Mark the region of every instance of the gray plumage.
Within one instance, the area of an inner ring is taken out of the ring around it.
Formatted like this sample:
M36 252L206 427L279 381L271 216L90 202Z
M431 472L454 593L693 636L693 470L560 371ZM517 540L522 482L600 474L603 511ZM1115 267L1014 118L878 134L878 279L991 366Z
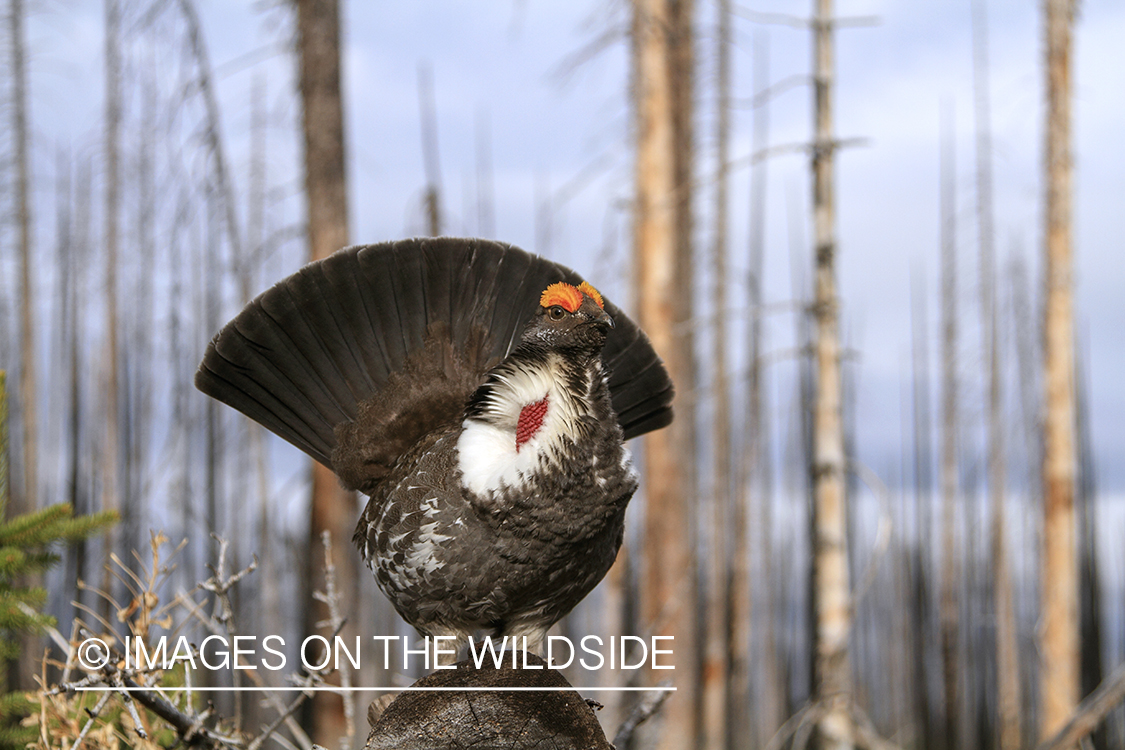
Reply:
M575 272L507 245L477 240L434 239L350 248L306 267L260 296L214 338L195 379L200 389L240 410L332 468L345 486L371 496L356 529L356 541L380 585L403 617L425 634L465 637L477 629L528 638L531 646L595 586L611 566L621 542L625 507L637 487L622 441L671 422L672 384L644 334L618 308L583 294L579 309L543 308L539 303L544 289L554 282L580 283ZM523 412L538 401L539 412Z

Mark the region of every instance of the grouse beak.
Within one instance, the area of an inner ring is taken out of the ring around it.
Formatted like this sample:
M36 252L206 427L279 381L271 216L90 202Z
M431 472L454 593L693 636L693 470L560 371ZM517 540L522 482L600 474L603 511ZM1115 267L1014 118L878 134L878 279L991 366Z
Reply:
M601 310L600 315L595 320L596 323L602 324L611 329L615 328L614 322L611 316L603 310Z

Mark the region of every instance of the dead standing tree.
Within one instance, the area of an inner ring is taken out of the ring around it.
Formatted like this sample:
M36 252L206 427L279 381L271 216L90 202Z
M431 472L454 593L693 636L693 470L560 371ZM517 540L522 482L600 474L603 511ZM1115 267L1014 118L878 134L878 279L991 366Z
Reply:
M635 169L634 244L639 321L664 361L677 388L678 419L667 429L646 436L644 450L646 506L640 597L643 627L655 635L675 636L677 695L667 704L659 747L679 748L696 746L695 595L692 512L694 439L692 424L693 365L690 328L692 283L690 243L691 171L691 29L692 5L691 0L633 0L632 45L637 148Z
M19 275L21 286L20 323L20 360L19 381L21 434L23 454L23 491L13 493L12 515L34 511L37 506L36 492L38 480L37 453L36 373L35 368L36 354L34 316L34 285L32 281L31 212L30 198L27 75L24 51L24 3L20 0L12 0L9 9L9 38L13 83L13 146L16 165L15 210L18 228L19 260ZM37 649L38 638L25 635L19 638L23 647L15 674L20 682L30 679L34 662L31 653ZM22 688L31 688L32 684L21 684Z
M105 442L102 448L102 510L117 510L119 505L119 396L120 392L117 291L119 238L118 227L120 200L119 144L121 125L121 9L118 0L105 0L105 74L106 91L105 114L105 220L104 237L106 257L105 278L106 349L104 353L106 370L104 418L105 422ZM111 530L106 535L106 548L117 553L118 534ZM103 590L110 591L112 584L107 568L103 577Z
M847 543L846 453L842 412L842 380L840 367L839 310L835 265L836 244L835 227L834 154L845 143L834 138L832 123L832 91L834 79L834 53L833 34L836 26L871 26L876 20L867 16L841 20L833 16L833 0L816 0L811 21L780 14L741 13L755 20L813 29L814 140L811 146L815 269L814 300L811 309L815 330L812 347L816 364L814 384L802 403L813 403L811 423L811 459L813 556L811 590L813 613L811 628L815 645L813 697L816 705L807 718L817 726L824 749L847 750L853 747L858 729L853 717L852 674L849 647L853 616Z
M977 201L980 253L981 334L985 381L987 385L987 443L988 488L991 508L991 552L993 603L995 620L996 682L999 746L1003 750L1017 750L1021 746L1020 691L1021 686L1013 593L1007 539L1007 526L1005 509L1006 462L1002 408L1000 342L998 324L992 196L992 167L987 26L984 0L973 0L973 40L974 106L976 125Z
M826 750L846 750L853 746L853 728L849 711L852 692L852 677L848 643L851 627L852 608L848 566L844 432L842 418L838 299L835 264L836 245L835 232L834 155L837 146L832 131L833 37L832 0L817 0L814 29L814 107L815 139L812 158L815 247L815 293L813 309L815 328L816 390L813 420L813 489L815 649L815 696L824 709L817 726Z
M942 377L941 493L942 497L942 565L940 603L941 652L944 689L944 748L955 748L958 743L962 697L959 654L959 595L961 584L960 545L957 527L957 509L959 493L958 441L959 433L957 364L958 360L957 278L955 140L952 105L946 105L942 111L941 192Z
M727 363L726 291L727 284L729 156L730 135L731 47L731 0L720 0L716 47L718 66L718 97L716 117L717 175L714 196L714 232L712 250L711 373L714 475L712 481L709 546L707 553L706 641L703 647L703 682L702 686L704 747L708 750L721 750L727 746L727 712L729 697L728 653L730 594L727 566L731 560L728 553L731 504L731 410ZM745 563L744 558L735 561L735 565ZM731 551L736 553L740 549L736 544Z
M1040 737L1050 737L1066 723L1079 698L1078 581L1075 514L1076 462L1071 220L1072 210L1072 164L1070 101L1072 81L1071 49L1076 0L1046 0L1045 11L1047 107L1045 167L1046 180L1044 364L1045 400L1043 435L1043 475L1044 513L1041 594Z
M348 244L348 218L342 105L340 79L339 9L337 0L297 0L297 42L299 62L299 86L303 108L304 161L308 240L311 260L322 259ZM350 539L358 512L354 494L343 490L331 470L318 462L314 462L308 549L314 549L325 529L336 539ZM338 698L313 701L324 710L331 700L332 711L314 710L314 740L333 742L344 733L342 704ZM337 581L344 601L354 602L357 583L356 555L345 556L337 571ZM313 606L306 615L306 632L314 632L317 621L327 619L322 607ZM320 577L315 570L308 570L306 580L313 581Z
M766 367L763 292L769 127L769 107L772 96L785 88L769 86L769 32L757 28L752 38L753 64L751 107L753 111L749 213L747 304L751 314L747 326L746 417L743 456L737 475L738 495L732 510L732 559L730 621L731 655L730 721L732 738L742 738L736 747L754 747L754 725L760 744L772 736L783 721L785 691L779 669L775 628L772 491L767 400L764 396ZM750 687L751 636L761 644L758 650L761 677L758 690ZM753 599L761 601L761 633L751 634ZM760 567L753 568L749 529L754 528ZM751 704L751 695L757 695L754 713L744 709Z
M24 0L11 0L9 8L9 40L13 86L12 90L13 144L15 167L15 207L21 292L20 305L20 360L19 383L23 461L23 491L14 494L17 500L12 509L15 514L36 509L37 469L36 357L34 315L35 310L34 287L32 280L31 204L29 155L27 75L24 47Z
M420 64L418 68L418 88L423 157L426 182L424 197L424 207L426 218L427 233L434 237L442 235L441 180L435 93L432 68L427 64Z

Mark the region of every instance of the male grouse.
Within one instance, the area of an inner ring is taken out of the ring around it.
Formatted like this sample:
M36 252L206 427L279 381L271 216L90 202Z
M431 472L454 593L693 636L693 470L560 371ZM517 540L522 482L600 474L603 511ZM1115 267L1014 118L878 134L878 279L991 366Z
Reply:
M212 340L196 376L196 387L246 414L334 470L345 487L370 495L354 537L380 586L402 617L426 636L456 636L459 646L478 629L526 639L529 649L539 646L547 630L594 588L612 565L622 540L625 507L638 485L622 441L671 422L672 382L641 329L569 269L507 245L487 241L440 238L351 247L305 267L256 298Z

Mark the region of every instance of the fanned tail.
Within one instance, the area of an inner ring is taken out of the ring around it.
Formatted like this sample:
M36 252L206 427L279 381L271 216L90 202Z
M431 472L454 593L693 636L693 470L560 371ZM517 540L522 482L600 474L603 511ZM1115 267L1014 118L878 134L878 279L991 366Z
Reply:
M205 354L194 381L201 391L237 409L334 470L348 486L367 491L379 481L401 453L428 432L456 418L485 373L507 355L536 310L542 289L560 279L576 286L582 279L574 271L509 245L484 240L434 238L346 248L325 259L307 265L256 298L215 336ZM610 374L611 400L627 439L664 426L671 421L672 382L641 329L608 300L605 308L616 321L602 356Z

